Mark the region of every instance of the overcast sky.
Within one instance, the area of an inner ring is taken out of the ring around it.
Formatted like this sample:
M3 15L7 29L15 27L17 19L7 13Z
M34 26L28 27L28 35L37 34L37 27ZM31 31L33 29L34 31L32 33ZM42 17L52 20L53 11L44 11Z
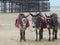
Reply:
M60 0L50 0L50 5L53 6L60 6Z

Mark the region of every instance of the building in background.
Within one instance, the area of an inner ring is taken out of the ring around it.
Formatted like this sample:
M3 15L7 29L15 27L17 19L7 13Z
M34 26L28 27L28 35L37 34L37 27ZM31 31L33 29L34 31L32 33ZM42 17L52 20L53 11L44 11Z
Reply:
M42 11L40 12L50 11L50 1L48 0L0 0L0 12L3 13L11 13L24 12L39 12Z

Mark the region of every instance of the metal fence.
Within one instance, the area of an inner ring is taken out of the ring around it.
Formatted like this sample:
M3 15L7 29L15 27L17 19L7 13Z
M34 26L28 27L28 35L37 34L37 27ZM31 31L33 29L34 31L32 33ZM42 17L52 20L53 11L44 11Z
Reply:
M22 12L41 12L39 11L43 12L50 11L50 4L49 0L0 0L0 12L9 13Z

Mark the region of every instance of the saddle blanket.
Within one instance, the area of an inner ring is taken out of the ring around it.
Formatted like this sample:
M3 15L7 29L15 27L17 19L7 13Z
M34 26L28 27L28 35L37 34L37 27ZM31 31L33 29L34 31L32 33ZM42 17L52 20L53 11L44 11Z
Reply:
M15 27L19 28L19 22L18 17L15 21ZM27 29L30 25L29 20L26 25Z

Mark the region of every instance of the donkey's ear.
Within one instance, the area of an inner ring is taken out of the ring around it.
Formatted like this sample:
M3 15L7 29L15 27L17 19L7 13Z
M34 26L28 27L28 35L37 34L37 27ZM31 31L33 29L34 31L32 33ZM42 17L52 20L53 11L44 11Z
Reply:
M48 17L46 14L44 15L47 17Z
M47 14L45 13L44 14L47 18Z
M31 12L28 13L31 15Z

